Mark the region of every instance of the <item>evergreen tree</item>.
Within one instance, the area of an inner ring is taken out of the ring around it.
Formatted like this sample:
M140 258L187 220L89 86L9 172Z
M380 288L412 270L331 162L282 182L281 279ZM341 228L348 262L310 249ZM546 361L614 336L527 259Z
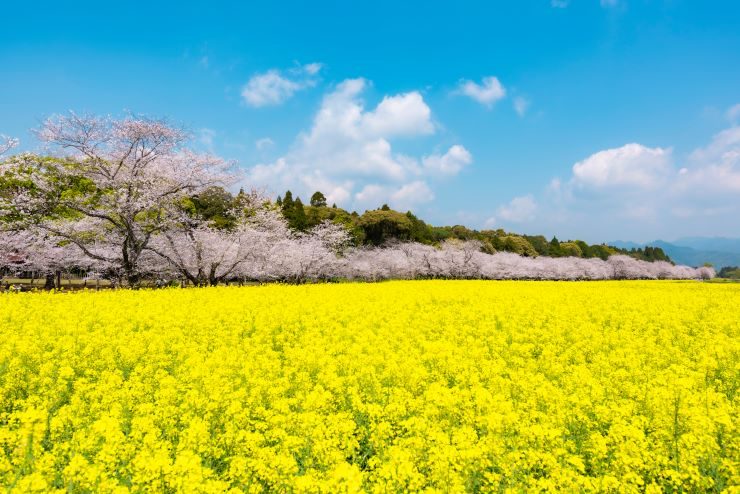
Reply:
M294 202L292 196L292 194L290 190L286 191L286 192L282 201L282 208L284 212L287 212L293 210Z
M549 255L553 257L557 257L561 256L561 250L560 243L557 238L554 235L551 241L550 240Z
M276 203L278 206L282 206L282 199L280 195L278 195L276 202Z
M291 227L297 230L305 230L308 222L304 207L300 197L297 197L293 204L293 209L292 213L291 218L288 218Z

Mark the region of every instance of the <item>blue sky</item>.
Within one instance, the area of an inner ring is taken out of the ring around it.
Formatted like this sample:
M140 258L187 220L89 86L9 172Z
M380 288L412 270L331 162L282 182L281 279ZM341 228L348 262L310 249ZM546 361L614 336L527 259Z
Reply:
M127 2L123 8L99 2L76 2L73 8L58 2L12 3L4 6L0 43L0 133L20 138L23 150L37 147L28 131L49 115L70 111L122 115L125 110L168 119L193 131L195 146L238 161L246 183L281 193L287 186L305 198L318 187L341 206L361 212L387 202L396 208L411 209L434 224L462 224L594 241L671 239L687 235L739 235L740 227L740 105L740 4L731 1L695 2L676 0L545 0L524 2L217 2Z

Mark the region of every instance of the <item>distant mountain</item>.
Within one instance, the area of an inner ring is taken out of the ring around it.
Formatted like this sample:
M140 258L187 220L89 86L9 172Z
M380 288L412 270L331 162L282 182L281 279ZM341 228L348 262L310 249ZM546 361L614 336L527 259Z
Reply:
M727 238L687 237L673 242L658 240L644 244L626 241L608 242L616 247L629 249L636 248L642 248L646 246L659 247L676 263L692 266L700 266L707 262L712 264L717 270L725 266L740 266L740 239Z
M714 237L684 237L671 242L673 244L679 246L692 248L698 250L733 253L740 254L740 238Z
M626 241L616 240L618 241L607 242L607 246L608 245L624 249L642 248L646 246L652 244L643 244L630 241Z

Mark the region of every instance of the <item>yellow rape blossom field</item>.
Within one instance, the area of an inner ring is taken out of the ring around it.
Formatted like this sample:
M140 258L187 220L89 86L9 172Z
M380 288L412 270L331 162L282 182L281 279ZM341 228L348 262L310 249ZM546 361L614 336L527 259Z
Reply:
M563 282L403 281L372 284L337 284L0 295L0 484L18 492L641 492L739 491L738 402L740 379L740 286L689 282Z

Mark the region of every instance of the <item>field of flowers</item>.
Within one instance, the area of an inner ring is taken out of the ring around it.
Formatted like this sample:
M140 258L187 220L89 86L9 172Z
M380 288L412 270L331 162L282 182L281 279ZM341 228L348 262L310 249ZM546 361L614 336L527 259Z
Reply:
M515 492L528 491L697 492L739 489L740 445L738 430L740 371L740 285L664 281L582 282L401 281L372 284L337 284L65 293L0 294L0 484L21 492L243 492Z

